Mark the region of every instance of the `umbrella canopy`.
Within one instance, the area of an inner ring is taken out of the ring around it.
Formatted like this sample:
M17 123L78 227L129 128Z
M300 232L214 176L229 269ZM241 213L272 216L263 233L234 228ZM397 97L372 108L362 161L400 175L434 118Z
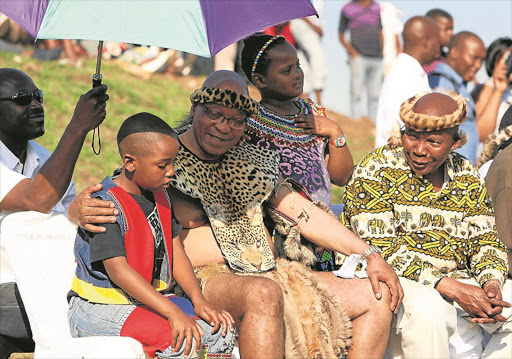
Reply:
M253 33L273 25L296 18L315 15L316 11L309 0L136 0L131 1L117 0L85 0L81 1L59 0L0 0L0 11L16 22L36 38L47 39L69 39L100 40L159 46L182 51L206 57L211 57L225 47Z

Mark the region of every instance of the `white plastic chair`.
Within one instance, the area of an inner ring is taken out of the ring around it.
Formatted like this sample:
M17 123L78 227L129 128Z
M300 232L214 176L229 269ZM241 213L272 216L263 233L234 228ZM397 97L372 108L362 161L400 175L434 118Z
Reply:
M24 212L9 215L0 222L0 243L7 251L26 310L31 327L35 344L34 358L78 358L89 359L98 358L141 359L146 358L141 344L132 338L122 337L103 337L73 338L70 333L67 317L67 307L66 295L70 288L75 268L73 249L76 227L62 215L50 215L33 212Z

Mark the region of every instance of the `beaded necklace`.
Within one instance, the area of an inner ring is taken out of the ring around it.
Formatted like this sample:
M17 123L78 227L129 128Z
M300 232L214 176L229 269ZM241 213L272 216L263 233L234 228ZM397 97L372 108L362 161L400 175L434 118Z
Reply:
M254 134L269 141L292 148L303 147L311 147L323 141L324 137L313 134L305 134L303 129L295 126L295 118L303 114L308 114L312 113L312 101L309 99L297 99L292 102L300 109L298 115L282 115L266 107L260 103L258 114L248 119L246 130L249 134ZM319 112L321 115L324 109L319 108Z

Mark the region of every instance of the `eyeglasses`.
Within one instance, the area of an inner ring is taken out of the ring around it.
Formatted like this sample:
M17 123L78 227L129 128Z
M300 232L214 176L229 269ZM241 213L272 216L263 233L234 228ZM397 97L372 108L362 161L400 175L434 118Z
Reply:
M225 120L226 120L230 127L234 129L242 129L245 127L246 123L246 118L243 119L231 118L224 117L224 116L217 112L212 112L205 104L201 104L205 113L211 122L217 124L221 123Z
M33 100L34 99L35 99L40 103L42 104L44 99L43 92L42 90L36 89L37 90L29 91L21 91L17 92L14 96L4 98L0 98L0 101L13 101L17 104L15 105L24 106L29 105Z

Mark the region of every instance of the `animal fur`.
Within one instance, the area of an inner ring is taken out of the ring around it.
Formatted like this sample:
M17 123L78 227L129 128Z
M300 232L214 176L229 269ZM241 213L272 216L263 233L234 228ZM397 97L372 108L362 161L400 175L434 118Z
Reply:
M506 127L497 134L490 134L487 138L482 153L479 158L477 162L477 168L479 168L485 163L492 159L497 155L497 151L501 144L509 140L512 136L512 125Z
M285 238L283 242L279 236L276 236L275 244L275 251L278 256L284 257L294 261L297 261L307 266L311 266L318 260L315 254L314 244L301 237L299 228L296 222L288 218L275 209L270 207L268 211L271 218L274 222L276 231ZM336 217L336 216L329 206L320 201L317 201L313 203L315 205L332 216ZM340 265L343 261L343 255L340 256L336 251L336 263Z
M284 303L285 345L285 358L312 358L316 359L329 358L338 358L342 355L346 354L351 343L352 327L350 320L340 303L328 287L315 276L314 272L301 264L281 258L277 260L276 269L262 273L244 273L234 272L224 265L220 264L214 264L196 269L196 275L203 289L209 278L221 273L234 273L238 275L248 275L259 276L271 279L279 285L282 290Z

